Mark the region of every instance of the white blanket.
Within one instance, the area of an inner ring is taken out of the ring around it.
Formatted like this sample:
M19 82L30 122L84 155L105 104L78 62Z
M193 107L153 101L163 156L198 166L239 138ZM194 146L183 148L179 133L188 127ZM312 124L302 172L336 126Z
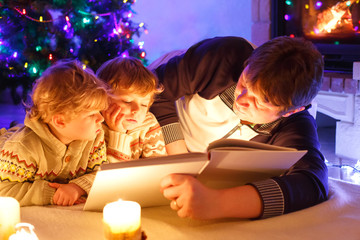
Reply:
M360 239L360 186L330 178L329 182L330 188L330 200L313 207L289 214L264 220L243 220L231 219L215 221L201 221L186 219L180 219L170 207L142 208L142 228L149 240L195 239L199 240L222 239L240 239L244 240L269 239L318 239L335 240L342 239L351 240ZM75 240L86 239L103 239L102 220L102 213L96 212L82 212L82 205L70 207L58 207L54 206L36 207L21 207L21 221L33 224L40 240L57 239Z

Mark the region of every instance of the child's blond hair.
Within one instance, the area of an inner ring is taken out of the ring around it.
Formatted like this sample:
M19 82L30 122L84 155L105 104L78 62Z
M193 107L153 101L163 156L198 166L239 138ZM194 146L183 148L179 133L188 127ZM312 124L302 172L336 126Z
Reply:
M121 57L117 57L107 61L99 68L97 72L97 76L105 82L111 87L111 91L114 95L118 90L126 90L126 91L144 96L152 93L152 97L149 106L153 103L155 96L163 91L162 87L158 85L158 80L156 76L142 64L140 60L132 57L125 58Z
M40 119L47 123L49 122L54 114L64 114L67 121L74 119L78 114L84 111L102 110L108 108L108 90L107 85L100 81L90 69L83 69L83 65L78 60L61 60L44 71L40 78L36 81L31 95L32 103L26 107L29 118L34 119Z

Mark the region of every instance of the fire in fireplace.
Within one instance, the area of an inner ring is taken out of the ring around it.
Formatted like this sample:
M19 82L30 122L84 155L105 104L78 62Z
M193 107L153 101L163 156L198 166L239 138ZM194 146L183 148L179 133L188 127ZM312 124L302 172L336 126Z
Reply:
M353 61L360 61L360 0L272 0L272 24L271 29L272 33L271 37L285 35L299 37L303 37L313 42L324 56L325 64L325 70L329 71L344 72L352 72Z

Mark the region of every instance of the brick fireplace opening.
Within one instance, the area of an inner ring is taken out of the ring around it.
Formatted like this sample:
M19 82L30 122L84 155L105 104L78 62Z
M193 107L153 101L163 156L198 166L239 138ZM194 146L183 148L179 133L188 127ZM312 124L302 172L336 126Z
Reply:
M330 117L336 119L335 142L335 154L341 161L345 160L356 161L360 159L360 70L360 62L356 59L351 62L352 68L342 71L337 71L326 69L324 76L324 81L320 92L314 101L317 111ZM281 11L274 9L274 2L279 2L275 0L252 0L252 29L251 40L255 45L260 45L274 36L272 32L274 28L272 18L272 14L281 14ZM289 1L289 3L294 2L298 3L302 1ZM277 16L285 19L285 16ZM307 1L315 3L317 1ZM339 0L338 2L343 2ZM344 64L348 65L349 63Z

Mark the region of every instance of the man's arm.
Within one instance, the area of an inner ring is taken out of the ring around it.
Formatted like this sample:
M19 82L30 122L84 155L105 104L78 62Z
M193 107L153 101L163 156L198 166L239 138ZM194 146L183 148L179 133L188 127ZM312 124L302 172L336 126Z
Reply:
M258 192L253 186L247 185L225 189L212 189L207 187L194 177L188 175L176 174L172 174L163 178L161 182L161 190L166 198L172 201L170 205L172 209L177 210L178 216L205 220L227 218L259 218L262 212L262 201Z
M184 140L179 140L170 143L165 146L166 148L166 150L169 155L185 153L188 153L188 151Z

